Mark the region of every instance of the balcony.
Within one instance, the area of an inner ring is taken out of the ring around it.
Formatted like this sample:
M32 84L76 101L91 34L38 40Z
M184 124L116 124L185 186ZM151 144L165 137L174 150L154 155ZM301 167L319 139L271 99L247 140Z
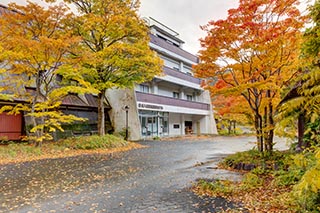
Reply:
M183 57L195 63L197 63L199 62L198 57L180 48L175 46L156 36L152 34L150 34L150 42L158 46L170 51L171 52Z
M137 91L136 90L136 95L138 103L139 102L143 102L156 104L174 106L188 108L202 110L210 110L210 104L203 103L174 98L163 96L148 93L144 93Z
M164 74L181 79L182 80L183 80L200 85L202 81L201 79L197 78L194 77L185 73L178 71L175 70L168 67L163 67Z

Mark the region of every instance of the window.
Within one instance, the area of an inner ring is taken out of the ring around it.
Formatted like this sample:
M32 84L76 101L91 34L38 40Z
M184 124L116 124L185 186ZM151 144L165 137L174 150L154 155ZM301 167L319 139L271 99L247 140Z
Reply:
M173 92L173 98L179 98L179 93L177 92Z
M140 92L147 93L149 93L149 86L147 85L142 85L141 83L139 90L140 88Z
M164 62L164 66L168 67L175 70L180 71L180 62L179 62L175 60L162 55L160 55L160 57Z
M186 95L188 101L193 101L193 96L191 95Z
M173 124L173 128L175 129L179 129L180 127L180 125L178 124Z
M193 76L192 69L191 67L187 66L183 66L184 72L189 75Z

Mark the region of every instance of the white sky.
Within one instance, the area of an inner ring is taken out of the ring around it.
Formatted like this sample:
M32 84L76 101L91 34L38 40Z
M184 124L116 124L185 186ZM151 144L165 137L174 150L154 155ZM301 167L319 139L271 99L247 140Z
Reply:
M200 25L205 25L211 20L225 19L227 16L227 12L229 9L238 7L238 0L140 0L141 4L140 13L141 17L151 17L179 33L182 40L185 41L184 49L194 54L198 52L200 48L199 38L205 37L205 33L200 29ZM0 4L6 5L10 2L14 2L18 4L25 4L27 0L0 0ZM32 1L41 2L41 0L29 0ZM302 2L309 1L307 0L302 0Z
M182 40L185 41L184 49L193 53L196 54L200 48L200 44L199 39L205 37L205 33L199 27L206 24L211 20L225 19L227 16L227 11L232 8L238 8L238 0L141 0L140 13L142 17L151 17L179 33Z

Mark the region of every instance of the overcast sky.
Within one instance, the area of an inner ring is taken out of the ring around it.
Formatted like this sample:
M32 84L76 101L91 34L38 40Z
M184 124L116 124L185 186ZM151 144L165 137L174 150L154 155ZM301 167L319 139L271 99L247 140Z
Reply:
M199 39L200 38L205 36L204 32L201 31L200 26L208 23L208 21L222 19L226 18L228 9L238 7L238 0L167 0L141 0L141 4L140 13L141 17L151 17L169 27L179 33L182 40L185 41L184 49L193 53L196 54L200 48ZM20 4L25 4L27 0L1 0L0 3L6 5L10 2L14 2ZM41 2L41 0L30 0L33 1Z
M227 16L227 11L232 8L238 8L238 0L168 0L141 0L141 5L140 12L142 17L148 17L150 16L158 21L174 30L180 34L180 39L185 40L184 49L193 53L197 53L200 48L200 44L199 39L205 36L205 34L200 28L201 25L205 25L211 20L225 19Z

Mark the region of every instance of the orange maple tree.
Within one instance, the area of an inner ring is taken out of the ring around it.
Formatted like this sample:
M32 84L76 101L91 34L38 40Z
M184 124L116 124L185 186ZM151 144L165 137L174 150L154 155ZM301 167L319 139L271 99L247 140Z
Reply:
M214 95L221 94L225 96L240 97L246 101L233 102L233 110L245 107L249 108L252 115L254 125L257 137L257 144L260 151L272 151L273 147L274 128L275 122L274 120L275 108L280 101L280 90L293 78L298 74L297 69L299 61L298 57L300 53L301 35L301 29L303 28L305 19L301 14L297 7L299 4L299 0L239 0L239 8L228 10L228 17L224 20L211 21L201 28L208 34L205 38L201 39L202 50L200 52L201 63L195 67L196 76L207 79L205 87Z

